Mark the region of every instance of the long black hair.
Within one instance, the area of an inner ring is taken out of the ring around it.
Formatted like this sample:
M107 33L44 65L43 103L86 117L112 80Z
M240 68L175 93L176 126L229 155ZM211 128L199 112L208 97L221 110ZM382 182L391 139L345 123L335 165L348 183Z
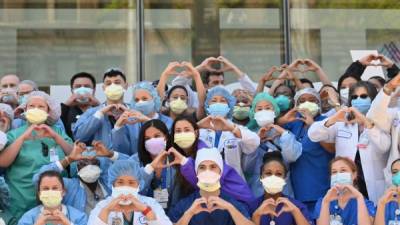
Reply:
M180 115L175 119L175 120L172 126L171 133L171 143L174 148L184 156L187 157L191 157L194 159L195 159L197 151L197 146L199 139L199 128L196 122L192 116L182 115L184 114ZM190 123L193 128L195 132L196 136L195 142L193 144L189 153L187 153L174 142L175 131L176 123L180 121L186 121Z
M348 105L351 106L351 97L358 88L365 88L367 91L367 93L372 102L376 96L377 95L377 91L373 84L369 83L371 82L364 81L360 81L353 85L352 85L349 91L348 101Z
M145 133L148 128L153 127L161 131L164 135L166 140L167 147L167 151L171 145L170 142L171 140L168 129L165 124L161 120L157 119L153 119L144 123L141 128L139 133L138 146L138 154L140 161L143 165L147 165L147 164L152 162L153 160L151 157L150 153L146 150L145 145Z

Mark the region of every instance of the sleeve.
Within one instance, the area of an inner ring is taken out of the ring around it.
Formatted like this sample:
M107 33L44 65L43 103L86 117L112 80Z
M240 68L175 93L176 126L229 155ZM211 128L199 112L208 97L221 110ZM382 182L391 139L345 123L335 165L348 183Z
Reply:
M188 159L186 163L180 167L180 171L184 178L194 187L198 186L197 185L197 177L195 172L195 168L194 161L191 157L188 157Z
M76 140L79 140L85 142L91 142L96 132L101 128L102 124L102 120L104 116L99 112L101 111L95 111L95 109L93 109L85 112L85 113L80 116L75 125L73 128L73 134Z
M313 219L316 220L319 218L321 209L322 199L321 197L317 202L315 206L313 215Z
M26 212L20 219L19 218L18 225L32 225L36 223L35 219L31 214L29 210L28 212Z
M239 129L240 129L242 138L239 140L241 140L239 144L240 144L241 149L244 154L249 154L254 152L260 144L260 139L258 135L254 132L250 131L248 128L238 125Z
M376 211L376 210L375 206L373 202L368 200L365 200L365 202L368 212L371 217L375 217Z
M316 142L321 142L321 141L329 143L333 143L335 142L336 134L336 124L333 125L329 127L326 127L325 124L328 119L327 117L325 120L319 121L313 123L308 130L308 135L311 141Z
M251 79L247 74L243 74L242 76L238 78L238 80L241 85L243 89L247 90L252 94L254 95L256 92L256 86L255 88L254 83Z
M392 78L394 78L400 71L396 64L393 64L393 66L387 69L387 77L391 79Z
M79 211L75 210L74 212L78 214L78 215L74 221L69 221L74 225L87 225L88 221L88 219L85 213L83 213Z
M94 209L90 212L89 218L87 224L88 225L107 225L107 223L105 223L97 216L101 213L100 212L106 204L107 203L103 200L102 202L98 203Z
M15 141L17 137L16 138L15 130L11 130L13 131L9 131L7 134L7 142L6 147L10 145Z
M382 154L386 153L389 151L391 144L391 135L383 131L376 126L372 127L374 128L369 129L365 129L366 135L367 133L368 138L373 145L374 145L376 150Z
M365 70L366 68L366 66L362 65L358 60L356 61L351 64L350 65L346 70L344 74L350 74L356 76L361 77L361 76Z
M152 199L154 201L152 201L150 206L153 211L156 215L156 220L151 221L147 220L148 225L172 225L172 222L171 222L169 217L166 215L164 210L159 203Z
M57 127L64 132L65 132L65 127L63 121L62 122L61 118L59 118L56 123L55 126Z
M184 207L184 203L181 199L175 206L176 207L171 208L168 212L169 219L173 222L171 223L177 223L187 209L187 208Z
M263 152L266 151L262 148L263 144L259 144L261 145L252 153L248 154L242 154L241 159L241 165L242 169L245 174L253 174L257 169L259 170L258 159L263 157Z
M278 139L278 143L281 148L282 152L283 159L287 162L290 163L294 162L301 156L302 152L302 144L296 140L296 137L289 131L285 131Z
M395 117L394 113L388 110L389 104L390 104L391 96L388 95L381 90L378 94L373 101L369 110L366 116L370 119L374 121L375 124L386 132L389 133L392 125L393 120ZM384 112L386 116L381 116Z
M126 153L132 150L130 149L136 149L136 147L135 146L131 146L130 138L128 129L129 129L125 124L123 127L119 128L113 128L111 132L111 136L112 144L114 150L122 153Z

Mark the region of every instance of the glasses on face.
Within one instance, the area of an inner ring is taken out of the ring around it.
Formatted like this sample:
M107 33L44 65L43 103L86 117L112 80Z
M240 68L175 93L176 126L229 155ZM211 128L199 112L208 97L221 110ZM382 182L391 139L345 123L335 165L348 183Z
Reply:
M368 94L362 94L360 95L353 95L351 96L351 100L357 99L358 98L365 99L369 97Z

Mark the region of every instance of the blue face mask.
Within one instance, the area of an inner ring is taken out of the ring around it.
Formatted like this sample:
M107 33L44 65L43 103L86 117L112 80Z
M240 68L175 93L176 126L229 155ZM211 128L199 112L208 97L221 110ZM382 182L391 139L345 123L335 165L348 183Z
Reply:
M400 186L400 172L396 172L398 173L392 175L392 184L396 186Z
M352 185L353 183L351 175L351 173L345 172L341 173L337 173L331 176L331 187L335 186L336 185Z
M229 104L223 103L216 103L209 105L209 107L207 109L209 115L214 116L220 116L224 117L229 113L230 109L228 105Z
M364 114L366 114L368 111L371 105L371 99L368 97L364 99L363 99L359 97L356 99L351 100L351 105L359 111Z
M283 95L278 95L275 99L280 109L280 111L287 111L289 109L290 105L290 100L287 96Z
M27 101L27 96L25 95L21 95L23 96L19 96L18 102L20 105L26 103Z
M148 100L150 101L140 101L135 104L134 109L138 110L139 111L143 114L147 116L154 112L155 106L155 104L153 100Z

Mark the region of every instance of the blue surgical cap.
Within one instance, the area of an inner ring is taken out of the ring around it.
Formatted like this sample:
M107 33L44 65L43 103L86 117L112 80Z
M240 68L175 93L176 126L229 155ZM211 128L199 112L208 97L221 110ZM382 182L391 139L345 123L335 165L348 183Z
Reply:
M137 161L131 160L118 160L109 168L108 173L108 183L111 188L118 177L123 176L130 176L134 178L138 181L140 187L144 188L144 182L141 176L140 169L140 167Z
M133 95L131 102L131 105L134 109L135 107L136 102L135 101L135 97L136 91L141 90L145 90L153 97L154 105L154 112L159 112L161 107L161 100L159 95L156 89L150 82L146 81L143 81L133 85L132 93Z
M4 177L0 177L0 210L4 210L8 208L10 203L9 189L8 186L5 181Z
M221 96L225 98L228 104L228 106L230 109L229 114L228 112L227 118L231 118L232 117L233 109L236 103L236 98L231 95L225 88L217 86L210 89L208 91L204 105L205 105L205 109L209 108L209 103L214 96Z

